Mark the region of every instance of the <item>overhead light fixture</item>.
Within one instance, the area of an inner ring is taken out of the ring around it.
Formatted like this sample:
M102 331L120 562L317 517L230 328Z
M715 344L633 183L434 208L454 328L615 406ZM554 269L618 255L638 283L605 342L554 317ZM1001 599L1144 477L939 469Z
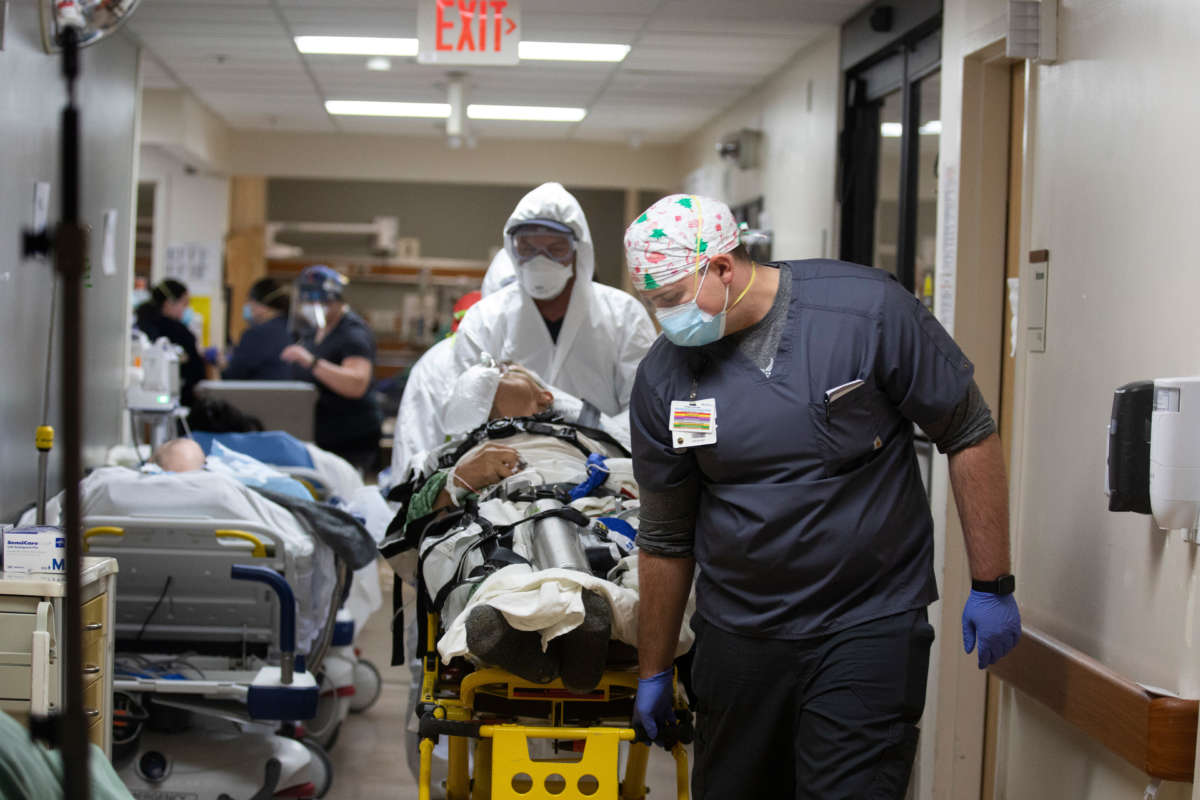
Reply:
M472 104L467 107L467 117L474 120L500 120L554 122L578 122L585 118L588 112L585 108L562 107L520 106Z
M328 113L337 115L448 119L451 114L451 105L447 103L429 103L355 100L327 100L324 105ZM469 119L478 120L527 121L544 122L579 122L587 116L585 108L472 104L467 106L466 114Z
M305 54L348 55L413 57L418 56L419 42L416 38L302 35L294 37L297 50ZM522 60L576 61L583 62L619 62L624 60L631 48L624 44L550 42L520 41L518 53Z
M446 103L427 103L353 100L327 100L324 105L328 113L335 115L424 118L443 119L450 115L450 105Z
M366 69L370 71L390 71L392 66L390 58L383 56L372 56L366 62Z
M631 49L629 45L618 44L579 43L520 41L518 52L521 60L575 61L588 62L622 62Z
M357 55L410 57L418 55L419 46L418 40L414 38L339 36L296 36L294 40L299 52L309 54Z
M880 135L884 138L898 138L902 137L903 131L903 127L902 123L894 122L883 122L880 127Z
M942 125L940 119L938 120L931 120L921 125L918 130L920 134L927 135L940 135L942 132Z

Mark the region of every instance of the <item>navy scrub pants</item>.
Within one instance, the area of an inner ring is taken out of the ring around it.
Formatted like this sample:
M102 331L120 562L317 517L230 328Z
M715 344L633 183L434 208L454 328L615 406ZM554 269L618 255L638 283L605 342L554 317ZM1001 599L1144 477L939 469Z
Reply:
M692 623L697 635L691 682L696 696L696 730L693 790L696 800L727 800L734 798L816 800L902 800L906 792L918 739L918 723L924 707L930 648L934 635L924 608L874 620L828 636L803 640L760 639L728 633L696 617Z

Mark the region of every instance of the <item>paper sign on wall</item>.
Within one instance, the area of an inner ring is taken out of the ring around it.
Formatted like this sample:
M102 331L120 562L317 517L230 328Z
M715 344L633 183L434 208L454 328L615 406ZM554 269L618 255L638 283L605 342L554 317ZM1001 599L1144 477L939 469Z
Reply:
M520 8L514 0L420 0L418 16L419 63L450 65L516 65L519 61L519 45L521 37Z
M168 245L166 249L163 277L176 279L186 284L192 293L216 294L221 282L221 245L216 243L186 243Z

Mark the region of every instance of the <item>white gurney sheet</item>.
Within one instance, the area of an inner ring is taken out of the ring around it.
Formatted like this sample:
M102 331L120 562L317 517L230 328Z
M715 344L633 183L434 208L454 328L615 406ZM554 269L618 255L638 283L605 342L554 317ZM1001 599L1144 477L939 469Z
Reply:
M103 467L88 475L81 483L81 512L84 519L94 516L129 517L131 525L136 525L139 517L240 520L263 525L280 537L295 566L296 574L289 577L297 603L296 644L299 652L307 652L325 624L336 579L333 553L327 546L312 539L300 526L291 513L228 476L206 471L147 474L121 467ZM62 494L47 503L47 524L58 525L60 520ZM33 524L33 510L22 517L21 525Z
M518 630L540 632L544 651L551 640L578 627L584 621L583 588L595 591L607 599L612 610L612 638L637 647L638 591L610 581L573 570L555 569L535 571L530 565L516 564L501 568L482 583L465 608L452 622L438 643L438 651L444 660L468 654L466 620L472 608L480 604L487 604L501 611L508 623ZM695 636L686 623L682 628L675 656L686 654Z

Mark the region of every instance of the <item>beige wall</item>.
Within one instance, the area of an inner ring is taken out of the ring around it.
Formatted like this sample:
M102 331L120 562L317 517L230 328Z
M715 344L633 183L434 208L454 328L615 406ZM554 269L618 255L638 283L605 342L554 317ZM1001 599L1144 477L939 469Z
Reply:
M568 185L597 188L643 188L674 189L679 181L678 147L646 146L636 149L621 145L556 141L482 139L476 148L449 149L444 138L429 138L269 132L256 130L231 133L233 173L265 176L485 184L536 185L550 179Z
M836 254L834 207L840 104L839 46L837 32L833 32L805 50L755 92L717 117L684 143L681 166L685 186L691 191L710 193L733 205L761 197L775 233L774 258L794 259ZM717 157L714 146L718 140L742 127L763 131L762 168L746 171ZM809 82L813 85L811 110L808 103Z
M1029 79L1023 249L1050 249L1046 353L1018 353L1018 429L1013 486L1018 593L1025 621L1094 656L1130 678L1195 696L1200 692L1200 669L1195 642L1196 548L1156 530L1146 516L1108 513L1104 496L1105 432L1114 387L1134 379L1196 373L1200 360L1193 299L1200 293L1200 272L1191 261L1193 220L1200 208L1195 189L1200 157L1193 144L1200 116L1191 82L1199 64L1200 5L1182 0L1062 0L1058 64L1032 67ZM1035 703L1006 690L1002 699L998 798L1086 797L1093 800L1140 797L1148 778L1078 734ZM946 0L943 58L943 163L950 174L968 174L972 165L959 164L964 57L1004 38L1005 0ZM1190 797L1191 786L1171 785L1159 792L1159 799ZM958 230L969 227L973 208L958 207ZM969 338L972 321L959 313L955 332ZM959 254L959 272L970 269Z

